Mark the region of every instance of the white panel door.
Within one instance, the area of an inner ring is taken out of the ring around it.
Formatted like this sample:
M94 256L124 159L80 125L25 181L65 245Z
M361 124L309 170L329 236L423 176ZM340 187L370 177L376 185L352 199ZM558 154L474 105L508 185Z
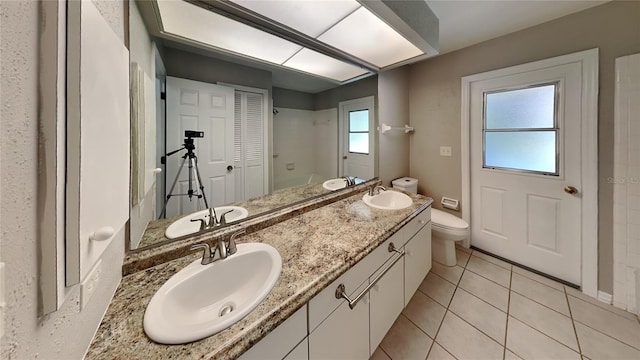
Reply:
M167 77L167 99L166 140L168 152L181 148L185 141L185 130L204 131L204 138L194 138L195 150L204 193L210 207L226 204L234 202L233 150L234 142L234 88L172 77ZM192 190L201 193L194 170L189 171L188 158L178 177L178 181L171 194L170 190L187 150L183 150L167 158L166 167L166 182L167 196L171 195L166 208L167 217L188 213L204 208L204 199L187 196L190 185ZM191 172L191 181L188 180Z
M341 170L340 176L355 176L362 179L372 179L375 175L375 161L376 157L375 144L375 106L373 97L364 98L351 100L339 103L340 141Z
M472 245L542 272L577 285L581 285L581 137L581 96L582 80L580 62L561 65L478 81L471 84L470 111L471 186L471 241ZM574 187L577 193L571 193Z

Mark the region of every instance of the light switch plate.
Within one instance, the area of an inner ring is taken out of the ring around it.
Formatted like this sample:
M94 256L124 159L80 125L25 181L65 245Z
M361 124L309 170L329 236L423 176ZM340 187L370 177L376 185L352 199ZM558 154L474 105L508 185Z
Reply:
M102 260L100 259L82 282L81 285L80 298L81 296L81 305L80 310L82 311L87 305L90 299L95 292L98 286L102 269L101 268Z
M440 156L452 156L452 150L451 146L441 146L440 149Z

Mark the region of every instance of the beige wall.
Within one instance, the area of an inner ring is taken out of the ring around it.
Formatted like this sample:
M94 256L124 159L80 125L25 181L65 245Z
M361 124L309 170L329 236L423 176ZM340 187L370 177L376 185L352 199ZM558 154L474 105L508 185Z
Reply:
M396 69L380 73L378 77L378 125L384 123L393 127L402 127L409 122L409 71L406 66ZM389 185L391 181L397 178L409 175L409 139L412 134L406 134L402 131L393 130L385 134L378 133L379 155L378 154L379 177L384 185Z
M640 1L616 1L495 39L410 66L410 104L411 124L417 129L410 142L410 175L419 179L419 191L436 199L435 206L439 207L440 197L444 195L461 199L460 116L461 100L461 77L514 65L525 63L597 47L600 51L599 72L599 217L599 290L612 293L613 186L606 181L613 175L614 62L616 57L640 52ZM453 146L453 157L439 157L439 148L443 145Z

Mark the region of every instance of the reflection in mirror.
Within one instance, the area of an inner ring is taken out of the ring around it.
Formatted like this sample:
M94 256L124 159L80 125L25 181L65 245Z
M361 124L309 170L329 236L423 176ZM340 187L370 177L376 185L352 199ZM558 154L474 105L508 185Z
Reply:
M130 249L141 249L174 238L178 239L203 231L212 231L287 205L344 188L348 183L341 177L345 175L367 179L377 175L373 166L360 174L357 166L348 167L350 146L344 144L349 138L349 121L342 119L339 110L340 101L377 96L377 75L339 87L331 81L221 53L186 39L168 39L159 29L149 1L131 1L130 6L130 25L132 166L130 228ZM375 112L371 108L370 132L374 134ZM372 160L377 155L376 143L372 140L370 153Z

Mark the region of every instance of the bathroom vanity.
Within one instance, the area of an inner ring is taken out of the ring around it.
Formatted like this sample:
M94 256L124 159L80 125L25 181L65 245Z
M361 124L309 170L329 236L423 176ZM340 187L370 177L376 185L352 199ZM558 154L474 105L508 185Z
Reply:
M420 195L410 195L414 203L406 209L389 211L368 208L361 200L365 191L360 190L347 197L238 238L239 243L251 242L266 243L277 249L282 258L282 272L270 294L247 316L227 329L202 340L182 345L161 345L153 342L144 333L142 321L146 307L154 294L170 277L201 256L200 251L144 269L140 268L124 277L86 355L86 359L139 358L261 358L313 359L326 358L369 358L397 317L408 302L431 267L430 199ZM215 286L215 278L208 286Z

